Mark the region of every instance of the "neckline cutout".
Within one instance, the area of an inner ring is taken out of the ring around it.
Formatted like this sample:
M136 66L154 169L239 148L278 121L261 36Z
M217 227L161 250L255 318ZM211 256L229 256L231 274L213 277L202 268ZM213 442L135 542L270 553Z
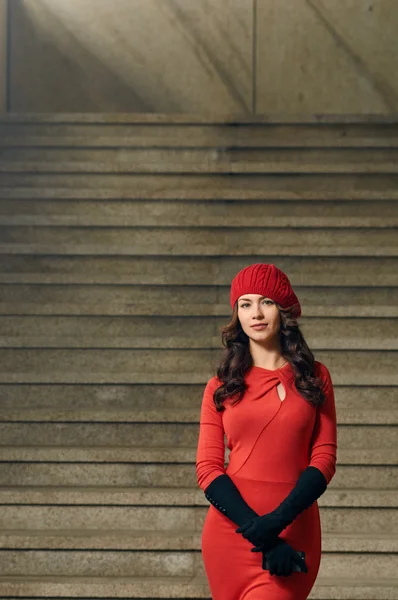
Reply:
M251 368L256 368L266 372L276 372L282 370L290 366L289 360L286 364L279 368L275 369L267 369L253 364Z

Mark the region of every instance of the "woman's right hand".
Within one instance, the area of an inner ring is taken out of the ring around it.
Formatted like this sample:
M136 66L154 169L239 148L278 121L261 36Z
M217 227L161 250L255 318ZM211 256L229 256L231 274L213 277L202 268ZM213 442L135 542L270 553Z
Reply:
M301 572L308 573L308 569L304 559L286 542L280 539L280 541L270 550L266 554L268 558L269 569L270 575L289 576L293 571L293 567L294 563L300 566ZM263 558L265 559L265 554Z

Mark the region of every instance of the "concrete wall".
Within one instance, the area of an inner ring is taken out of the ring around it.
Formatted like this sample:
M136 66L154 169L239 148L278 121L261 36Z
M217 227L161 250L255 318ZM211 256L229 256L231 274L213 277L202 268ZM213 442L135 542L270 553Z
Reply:
M0 0L0 113L6 111L7 95L7 68L6 70L7 62L7 0Z
M258 112L312 113L378 113L387 114L398 111L398 45L397 41L398 21L398 1L392 0L258 0L257 25L257 80L256 91Z
M262 114L367 113L387 114L398 111L398 47L395 34L398 29L398 1L392 0L112 0L11 0L11 110L16 111L102 111L187 113L258 113Z

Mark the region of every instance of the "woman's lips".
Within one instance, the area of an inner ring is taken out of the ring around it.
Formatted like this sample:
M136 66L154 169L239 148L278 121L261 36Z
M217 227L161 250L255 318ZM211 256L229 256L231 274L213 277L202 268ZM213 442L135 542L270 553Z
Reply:
M268 325L263 325L263 324L261 325L256 325L250 326L254 329L259 330L265 329L267 326Z

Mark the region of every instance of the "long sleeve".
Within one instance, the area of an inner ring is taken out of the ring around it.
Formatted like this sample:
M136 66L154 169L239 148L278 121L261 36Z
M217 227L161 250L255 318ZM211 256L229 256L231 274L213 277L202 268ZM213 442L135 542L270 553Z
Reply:
M213 399L213 393L218 386L216 378L212 378L206 385L203 395L200 417L200 423L198 443L196 458L196 476L199 487L203 490L218 476L225 473L225 453L224 430L222 420L222 413L217 412Z
M322 365L321 379L326 383L324 390L326 398L322 406L317 406L317 413L311 443L310 460L309 465L318 468L326 479L328 485L336 471L337 451L337 430L335 400L333 386L330 374L326 367Z

